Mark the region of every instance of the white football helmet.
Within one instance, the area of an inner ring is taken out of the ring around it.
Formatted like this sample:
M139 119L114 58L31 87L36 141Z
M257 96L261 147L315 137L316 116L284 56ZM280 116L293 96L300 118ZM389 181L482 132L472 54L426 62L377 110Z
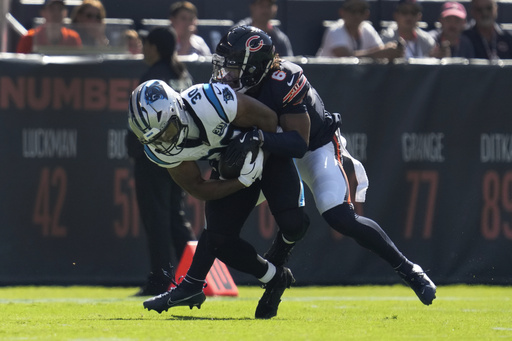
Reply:
M179 93L175 91L166 83L160 80L149 80L139 85L132 93L130 97L128 120L131 129L143 144L152 144L156 149L156 151L167 155L175 155L181 152L183 148L183 143L186 139L188 134L188 119L183 101Z

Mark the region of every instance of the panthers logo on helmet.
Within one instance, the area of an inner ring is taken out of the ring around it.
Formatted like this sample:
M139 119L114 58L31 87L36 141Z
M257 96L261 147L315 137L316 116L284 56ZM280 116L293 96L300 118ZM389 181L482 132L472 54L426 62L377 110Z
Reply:
M145 95L146 101L149 103L153 103L158 100L161 99L168 99L168 97L166 92L162 85L158 82L154 82L146 88Z
M232 91L229 90L231 89L225 88L224 88L222 93L225 103L228 103L228 101L233 100L234 100L234 97Z
M245 46L246 44L246 48L248 48L250 52L255 52L259 50L263 47L264 43L260 36L256 35L254 35L247 39Z

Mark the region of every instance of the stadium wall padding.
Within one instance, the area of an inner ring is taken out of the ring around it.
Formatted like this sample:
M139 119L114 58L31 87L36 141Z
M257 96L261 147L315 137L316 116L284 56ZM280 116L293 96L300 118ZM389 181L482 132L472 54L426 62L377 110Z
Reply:
M329 111L341 113L349 151L365 165L370 182L366 203L356 205L357 212L378 222L407 257L421 265L438 284L510 284L512 271L511 253L512 239L512 67L493 65L458 65L318 63L309 61L302 64L308 78L320 93ZM149 266L143 229L138 218L131 164L124 147L128 97L146 67L140 59L67 58L32 56L20 59L17 55L5 54L0 60L0 154L3 158L0 179L0 285L58 284L135 285L144 282ZM298 244L289 263L299 285L362 284L392 284L400 282L391 267L376 255L330 229L317 212L311 195L307 190L306 200L311 226L304 240ZM277 227L264 204L255 209L243 231L243 236L263 254L274 236ZM203 223L203 202L187 197L187 214L197 232L201 231ZM187 62L188 67L196 82L208 82L211 67L209 62ZM233 270L232 274L237 284L257 284L255 279ZM354 187L350 161L344 162Z

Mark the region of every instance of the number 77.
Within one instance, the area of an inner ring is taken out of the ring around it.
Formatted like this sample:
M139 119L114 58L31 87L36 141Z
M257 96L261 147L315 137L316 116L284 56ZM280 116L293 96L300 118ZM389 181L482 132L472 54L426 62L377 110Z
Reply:
M438 171L408 171L406 175L407 182L411 182L411 196L409 202L407 213L405 229L405 238L408 239L412 238L414 220L416 213L419 192L421 183L425 182L429 185L428 189L427 206L425 212L425 216L423 232L423 238L427 239L431 238L433 221L438 184Z

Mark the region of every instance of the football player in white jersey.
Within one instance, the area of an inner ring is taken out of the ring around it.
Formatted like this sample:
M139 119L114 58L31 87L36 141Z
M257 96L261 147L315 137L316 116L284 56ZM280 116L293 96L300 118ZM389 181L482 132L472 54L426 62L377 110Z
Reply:
M303 187L293 161L290 157L268 155L263 169L264 154L261 149L253 162L251 153L247 154L239 177L234 179L220 179L217 166L221 153L242 129L255 127L268 132L277 132L277 117L273 111L260 102L248 96L234 92L229 86L221 84L197 84L178 94L162 81L150 80L137 87L130 97L129 126L145 146L145 152L149 159L167 169L174 180L190 194L205 201L206 228L200 236L192 264L185 278L178 287L144 302L144 306L149 310L165 311L174 306L201 306L205 299L203 291L206 276L216 257L235 269L254 275L266 286L267 305L258 318L270 318L276 315L282 293L295 281L290 270L282 266L277 267L259 256L253 246L239 237L242 226L263 192L283 236L292 243L301 239L310 223L304 212ZM210 179L203 179L197 160L209 160L213 170Z
M201 173L196 161L201 160L218 160L221 152L235 135L239 134L241 127L261 126L263 130L276 131L276 117L272 110L256 103L252 98L245 96L237 96L229 87L210 84L199 84L186 89L181 95L175 92L162 81L151 80L142 84L135 90L130 102L130 114L129 123L131 128L145 146L145 152L149 159L167 169L176 182L190 194L201 200L217 199L249 186L262 172L263 153L257 158L253 176L223 181L203 181L199 179ZM247 115L246 102L250 102L252 106L258 106L258 115Z

